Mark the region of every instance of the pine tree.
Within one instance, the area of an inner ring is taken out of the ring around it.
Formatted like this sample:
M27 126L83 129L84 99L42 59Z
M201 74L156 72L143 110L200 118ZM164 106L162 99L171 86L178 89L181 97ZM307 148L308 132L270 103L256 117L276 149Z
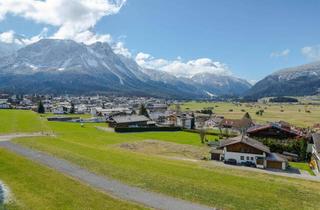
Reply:
M191 120L191 129L195 129L195 116L193 112L191 115L192 119Z
M43 104L41 100L40 100L38 104L38 107L37 112L41 114L44 114L45 113L45 109Z
M75 107L74 103L71 102L70 114L74 114L75 112Z
M244 118L251 120L252 120L252 119L249 113L247 111L243 117Z
M143 115L147 117L149 117L148 111L147 111L146 107L142 104L141 104L139 112L139 115Z

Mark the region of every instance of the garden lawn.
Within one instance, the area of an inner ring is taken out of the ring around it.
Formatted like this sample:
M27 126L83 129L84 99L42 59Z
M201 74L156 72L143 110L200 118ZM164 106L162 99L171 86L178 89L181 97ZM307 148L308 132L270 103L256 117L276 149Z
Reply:
M311 175L315 176L314 172L311 170L308 164L309 163L295 162L289 162L289 166L291 166L291 167L306 171Z
M85 210L91 209L97 210L112 209L116 210L121 209L125 210L130 209L143 209L143 207L115 199L103 193L52 170L16 155L3 149L0 149L0 178L10 189L13 199L9 204L5 205L5 210L62 210L66 209Z

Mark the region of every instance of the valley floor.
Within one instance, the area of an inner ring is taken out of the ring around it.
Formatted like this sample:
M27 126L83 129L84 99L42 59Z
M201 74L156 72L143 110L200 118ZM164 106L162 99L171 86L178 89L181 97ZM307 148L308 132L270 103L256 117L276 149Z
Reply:
M197 111L210 107L214 109L212 110L215 114L223 116L228 119L238 119L242 118L247 111L255 122L260 123L273 122L280 121L285 121L290 123L296 126L305 127L312 127L314 124L319 123L320 109L320 105L308 105L309 102L304 102L307 104L284 104L270 103L266 104L262 103L248 103L206 102L198 102L194 101L192 102L188 102L181 105L181 110L186 111ZM261 116L255 113L260 110L264 110L263 115ZM173 106L170 108L175 109L175 107Z

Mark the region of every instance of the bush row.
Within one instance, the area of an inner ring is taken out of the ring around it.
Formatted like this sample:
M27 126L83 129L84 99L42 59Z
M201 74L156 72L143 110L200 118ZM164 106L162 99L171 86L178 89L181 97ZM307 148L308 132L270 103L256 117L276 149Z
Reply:
M162 131L181 131L181 128L179 127L140 127L124 128L119 127L117 128L116 126L115 131L116 132L122 133L135 132L139 132Z

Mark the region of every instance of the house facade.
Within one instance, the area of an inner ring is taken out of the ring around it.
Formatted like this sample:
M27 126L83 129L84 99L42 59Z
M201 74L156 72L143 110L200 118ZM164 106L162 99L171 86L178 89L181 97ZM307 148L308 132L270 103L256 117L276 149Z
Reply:
M193 117L189 115L185 114L181 115L180 115L176 117L176 124L179 128L180 127L187 129L192 129L192 125Z
M11 108L11 104L7 102L9 101L6 99L0 99L0 109L10 109Z
M224 140L220 141L220 145L215 149L211 152L212 156L218 159L226 161L231 160L235 160L237 164L244 164L250 163L258 168L263 168L278 169L285 170L288 164L287 160L279 155L274 153L271 153L269 148L260 142L251 138L247 136L236 136L238 137L231 138ZM220 149L220 158L218 155Z

